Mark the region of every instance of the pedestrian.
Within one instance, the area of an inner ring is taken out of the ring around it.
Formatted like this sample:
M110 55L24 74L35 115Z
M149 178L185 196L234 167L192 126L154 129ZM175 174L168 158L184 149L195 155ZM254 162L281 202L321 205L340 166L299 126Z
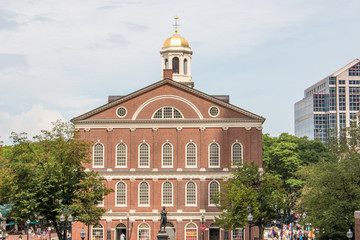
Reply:
M120 238L120 240L125 240L125 235L122 231Z
M22 235L20 234L18 239L21 240L22 240Z

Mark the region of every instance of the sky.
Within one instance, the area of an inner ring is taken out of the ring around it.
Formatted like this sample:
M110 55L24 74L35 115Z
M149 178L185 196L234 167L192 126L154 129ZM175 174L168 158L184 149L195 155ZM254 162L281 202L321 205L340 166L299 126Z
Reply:
M284 132L294 134L294 104L303 98L305 89L360 56L360 35L359 26L360 0L181 0L76 0L0 0L0 139L6 144L11 144L9 137L12 132L26 132L31 136L51 127L51 122L61 119L66 121L106 103L108 95L126 95L160 80L161 70L160 51L164 41L174 33L174 16L180 16L178 33L187 39L193 51L192 62L192 77L196 89L211 95L230 94L230 103L266 118L262 132L277 136Z

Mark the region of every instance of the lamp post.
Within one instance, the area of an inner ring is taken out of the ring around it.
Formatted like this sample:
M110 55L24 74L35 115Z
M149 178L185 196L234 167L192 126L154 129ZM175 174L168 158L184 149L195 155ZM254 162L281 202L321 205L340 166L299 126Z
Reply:
M249 212L248 218L249 226L249 240L251 240L251 224L253 220L252 211L252 207L249 207L247 208Z
M352 230L351 232L351 228L349 228L349 231L347 233L347 237L348 239L352 239L353 235Z
M293 216L294 212L293 214L293 210L290 210L290 219L291 233L290 239L292 240L293 238L293 227L294 223L293 220L294 222Z
M27 228L27 240L29 240L29 229L30 221L29 218L26 222Z
M86 236L86 233L83 227L80 233L80 236L82 240L84 240Z
M204 213L202 213L201 216L202 221L202 225L204 225ZM204 240L204 231L202 231L202 240Z
M127 213L127 219L126 234L126 239L129 240L129 225L130 215L131 214Z
M281 233L280 231L281 237L280 235L281 240L283 239L283 222L284 210L282 209L280 209L280 219Z
M64 231L63 236L63 240L67 240L67 236L66 231L67 233L67 228L69 228L70 236L70 240L72 239L72 230L71 232L73 218L71 214L71 208L66 209L62 208L62 215L60 216L60 220L63 226ZM70 215L67 216L67 214L68 214ZM67 217L65 217L66 215ZM64 215L65 213L65 216Z

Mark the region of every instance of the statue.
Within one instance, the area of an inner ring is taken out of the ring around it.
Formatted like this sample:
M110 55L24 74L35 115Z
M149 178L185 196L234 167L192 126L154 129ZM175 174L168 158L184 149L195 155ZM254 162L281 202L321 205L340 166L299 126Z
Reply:
M164 206L162 211L161 209L161 213L160 211L161 215L160 224L160 232L165 232L165 230L167 222L167 211L166 211ZM163 227L163 231L162 229Z

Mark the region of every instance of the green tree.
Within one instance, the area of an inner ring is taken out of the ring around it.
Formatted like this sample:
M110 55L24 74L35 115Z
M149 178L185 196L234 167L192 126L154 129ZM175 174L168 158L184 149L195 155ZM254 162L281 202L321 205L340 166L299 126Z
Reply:
M226 182L222 182L221 187L222 190L216 198L219 208L224 211L216 220L216 224L226 229L233 230L237 228L244 228L247 223L247 217L249 213L247 209L249 206L252 207L252 212L254 219L253 224L259 228L260 239L263 239L264 229L266 225L278 217L278 209L282 208L283 201L285 192L282 188L282 183L277 177L270 173L267 173L260 171L259 167L253 163L239 166L235 172L234 170L234 177L230 179Z
M299 202L299 206L305 210L307 214L307 221L313 223L313 225L320 229L320 239L346 239L346 233L350 226L353 230L354 224L354 211L359 210L360 202L360 155L358 151L359 141L359 129L352 129L348 132L351 136L346 138L342 132L337 139L330 139L332 143L329 147L332 151L334 157L307 166L303 166L297 175L304 180L304 187L302 190L302 196Z
M105 212L105 209L95 206L101 202L104 196L111 192L102 182L101 176L94 172L90 171L85 171L84 164L90 161L90 146L88 142L76 138L74 129L72 125L59 121L54 124L52 131L44 131L39 135L30 140L26 136L26 134L12 134L12 138L14 143L10 151L5 152L4 156L5 161L2 167L1 178L7 181L0 181L0 201L14 204L9 217L19 221L33 220L41 218L48 220L57 232L59 237L62 239L59 218L62 206L66 208L71 207L71 213L76 221L80 220L90 224L97 222ZM86 214L88 217L88 222L83 219Z

